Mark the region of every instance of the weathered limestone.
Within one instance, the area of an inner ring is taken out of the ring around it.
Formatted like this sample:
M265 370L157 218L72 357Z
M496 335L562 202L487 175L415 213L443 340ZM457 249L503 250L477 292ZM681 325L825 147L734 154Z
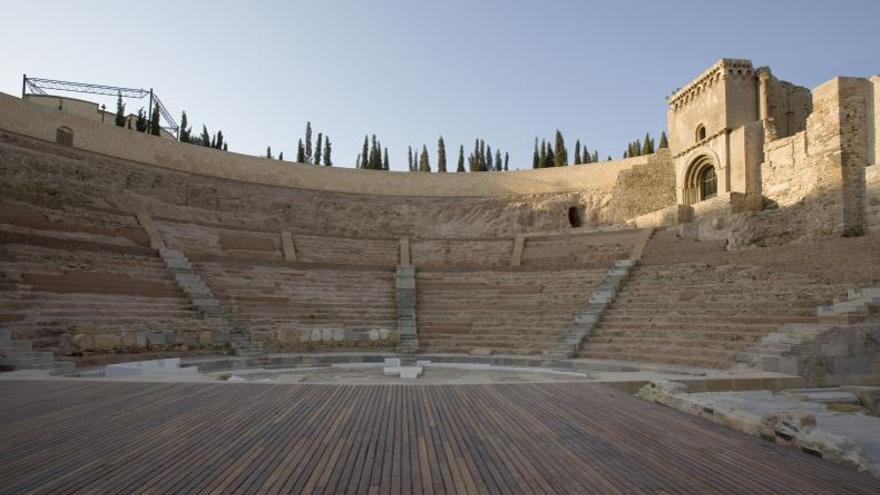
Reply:
M410 241L408 237L404 237L400 239L399 246L399 266L408 267L412 265L411 256Z
M688 393L682 383L659 381L652 381L638 392L639 397L700 417L778 444L798 449L831 461L851 466L880 476L880 418L836 410L849 410L853 407L830 407L829 400L851 400L853 394L845 391L817 392L792 391L789 395L777 395L767 391Z
M628 280L631 271L641 258L647 243L653 234L653 227L644 230L639 240L633 247L628 259L616 261L596 290L592 293L587 307L576 315L574 324L570 329L558 349L553 350L550 354L566 357L573 357L577 352L585 338L590 335L606 310L612 303L618 292Z
M520 234L515 237L513 251L511 257L510 266L520 266L522 263L523 254L525 246L526 238L524 234Z
M155 250L164 249L165 245L158 229L150 215L144 212L140 212L136 214L137 220L144 229L149 237L150 247Z
M396 273L396 298L398 311L397 328L399 337L398 352L411 353L417 352L419 348L416 313L416 289L415 266L398 266Z
M129 362L125 363L113 364L105 366L105 375L111 378L115 377L138 376L163 375L187 375L194 376L198 374L198 369L196 366L180 367L180 357L154 360Z
M71 362L55 361L53 352L36 352L32 350L32 342L24 340L13 340L11 330L4 328L0 328L0 370L40 369L49 370L50 374L63 374L73 371L75 364Z
M245 356L257 355L262 353L262 348L259 343L253 341L252 336L243 323L224 307L211 290L205 283L200 275L195 272L190 261L182 251L166 248L158 250L160 255L179 286L189 298L195 308L206 318L215 319L218 332L226 335L229 342L233 347L238 355Z
M283 253L285 261L297 261L296 251L293 238L291 233L286 231L282 231L282 243Z

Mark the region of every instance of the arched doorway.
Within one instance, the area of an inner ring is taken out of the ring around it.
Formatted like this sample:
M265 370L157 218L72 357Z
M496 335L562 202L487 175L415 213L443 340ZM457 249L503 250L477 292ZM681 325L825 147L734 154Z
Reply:
M684 186L684 200L685 204L693 204L717 196L718 190L718 181L716 169L713 161L708 155L701 155L694 160L689 167L685 177Z

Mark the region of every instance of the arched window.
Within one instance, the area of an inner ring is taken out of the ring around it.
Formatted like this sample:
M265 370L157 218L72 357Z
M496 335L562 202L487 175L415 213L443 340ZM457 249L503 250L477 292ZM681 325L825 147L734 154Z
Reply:
M56 129L56 143L66 146L72 147L74 135L72 129L65 126L63 126Z
M698 143L706 138L706 129L704 125L701 124L697 126L695 134L695 139Z
M701 201L717 196L717 179L714 167L708 166L701 171L698 180L700 196Z

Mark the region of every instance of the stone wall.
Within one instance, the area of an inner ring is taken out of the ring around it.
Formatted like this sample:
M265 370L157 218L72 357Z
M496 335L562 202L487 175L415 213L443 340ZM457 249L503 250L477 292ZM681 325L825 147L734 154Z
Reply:
M509 196L394 196L375 194L358 194L273 186L182 172L65 147L0 130L0 187L6 200L46 209L50 216L63 211L77 217L66 220L81 224L90 224L98 212L121 214L147 213L156 218L203 225L277 233L288 231L294 234L316 234L345 237L389 237L462 238L511 237L521 232L569 229L568 209L573 206L583 211L586 225L608 222L607 207L614 186L588 188L581 191ZM505 175L499 173L463 175ZM348 170L355 174L368 171Z
M673 165L668 149L663 149L648 157L648 163L636 166L619 174L611 196L608 211L609 220L613 223L623 223L632 218L663 208L671 206L675 203L675 179Z
M43 140L55 141L57 127L66 126L74 131L74 147L115 157L186 172L254 183L305 189L378 195L435 196L497 196L541 194L612 188L619 172L647 162L648 157L636 157L629 159L604 162L600 166L586 165L495 173L436 174L361 170L338 167L320 167L271 160L171 141L104 124L76 115L27 102L0 92L0 128Z

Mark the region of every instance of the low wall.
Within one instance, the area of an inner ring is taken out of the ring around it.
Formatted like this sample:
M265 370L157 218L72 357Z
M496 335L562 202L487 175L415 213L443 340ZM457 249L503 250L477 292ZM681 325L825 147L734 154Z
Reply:
M212 149L149 136L128 129L110 126L59 110L47 108L0 92L0 129L54 142L57 128L64 126L74 131L74 147L115 157L186 172L254 183L302 189L395 196L489 196L523 195L567 192L614 187L619 172L648 162L648 156L584 165L532 170L522 170L500 173L434 173L388 172L335 167L322 167L285 162Z

